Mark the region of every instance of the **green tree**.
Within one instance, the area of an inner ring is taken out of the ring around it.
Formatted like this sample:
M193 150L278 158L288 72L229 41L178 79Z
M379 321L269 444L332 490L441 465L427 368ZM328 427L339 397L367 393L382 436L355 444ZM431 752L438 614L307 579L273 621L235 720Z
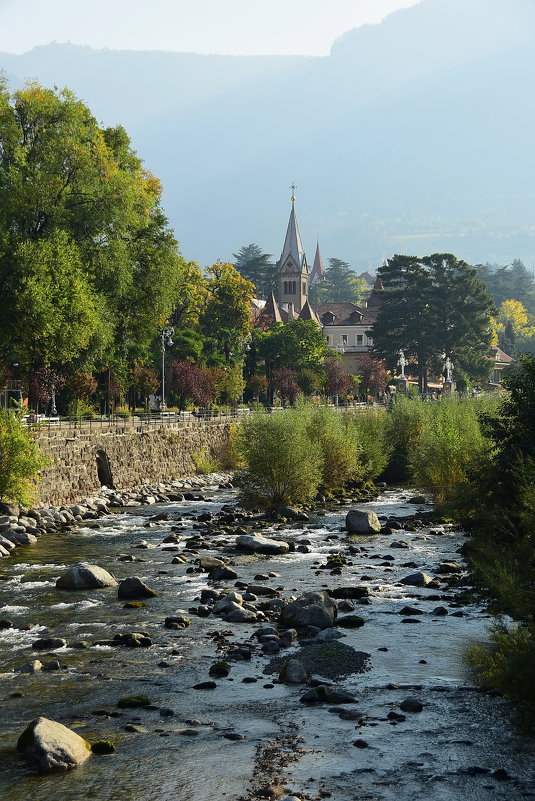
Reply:
M24 427L21 413L0 409L0 500L14 502L27 506L31 505L39 470L46 466L47 460L41 453L37 444L32 438L28 428Z
M325 277L323 281L314 283L310 288L310 300L313 306L320 305L327 302L350 302L361 303L369 291L368 287L365 281L357 276L348 263L336 258L329 258L329 267L325 272Z
M179 288L184 265L160 207L161 186L143 167L122 127L101 129L89 109L68 90L49 90L32 83L10 96L3 81L0 85L0 313L3 320L14 319L17 325L5 327L0 338L0 354L22 364L76 361L76 369L108 367L119 360L125 362L146 353L161 324L170 317Z
M384 287L383 302L370 332L374 342L374 352L377 357L385 360L391 369L395 367L400 349L417 365L420 391L426 391L428 372L434 360L441 359L443 353L465 369L470 368L476 357L484 358L488 353L492 340L492 315L494 307L484 285L477 277L475 268L449 254L435 254L424 258L396 255L378 270Z
M216 263L207 270L205 305L200 318L200 330L204 335L213 339L216 344L216 355L220 354L227 362L232 359L243 359L244 345L250 334L251 328L251 302L254 295L254 285L241 276L232 264Z
M272 257L271 254L264 253L258 245L252 243L242 247L238 252L233 254L235 259L234 266L243 277L255 285L257 296L265 299L275 287L276 279L277 267L275 263L271 261Z

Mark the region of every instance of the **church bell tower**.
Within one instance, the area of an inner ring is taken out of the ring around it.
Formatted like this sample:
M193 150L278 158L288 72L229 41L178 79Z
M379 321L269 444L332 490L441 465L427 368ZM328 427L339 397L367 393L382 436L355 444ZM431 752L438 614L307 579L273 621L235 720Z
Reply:
M292 206L285 240L281 256L277 264L278 268L277 279L279 304L284 308L292 309L295 313L299 314L308 299L308 290L309 274L305 251L303 245L295 210L295 185L291 185L292 193L291 200Z

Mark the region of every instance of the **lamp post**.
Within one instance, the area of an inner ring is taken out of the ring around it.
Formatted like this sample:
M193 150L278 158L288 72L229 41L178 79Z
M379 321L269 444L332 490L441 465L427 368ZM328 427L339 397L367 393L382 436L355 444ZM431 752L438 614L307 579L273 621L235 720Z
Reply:
M345 352L345 348L342 343L335 345L335 350L342 356ZM338 407L339 405L339 395L338 391L335 395L335 406Z
M161 337L162 363L162 395L160 409L162 412L166 410L165 391L165 356L166 348L173 344L173 339L174 329L171 325L166 325L162 328Z

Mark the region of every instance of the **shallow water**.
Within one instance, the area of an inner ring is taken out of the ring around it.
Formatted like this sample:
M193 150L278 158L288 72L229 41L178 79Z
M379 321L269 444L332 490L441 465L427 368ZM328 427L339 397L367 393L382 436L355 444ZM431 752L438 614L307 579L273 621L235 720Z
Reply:
M274 571L281 575L267 582L288 597L312 589L358 584L370 587L373 603L355 609L367 621L360 630L344 630L343 643L371 653L371 671L342 679L339 685L358 696L357 708L366 715L364 726L343 720L324 707L309 708L298 702L304 689L275 683L263 672L269 659L259 653L249 662L234 662L229 678L218 680L215 691L194 691L192 685L208 679L208 667L218 656L210 631L232 631L229 641L245 642L260 624L227 624L219 618L191 616L192 626L184 631L165 630L163 618L188 609L208 582L205 574L186 574L187 565L170 564L176 551L160 545L174 521L146 528L147 519L157 513L215 511L232 499L232 492L211 490L214 501L161 504L110 517L103 525L67 534L46 535L34 546L18 549L0 568L7 581L0 581L0 617L34 625L30 631L0 630L0 798L4 801L47 801L52 792L64 801L98 798L104 801L199 801L245 797L257 781L279 777L286 788L312 800L329 791L335 799L411 799L422 793L442 801L535 796L533 745L512 728L506 704L471 689L462 656L468 643L486 640L489 618L478 604L463 605L443 589L417 589L397 584L400 578L417 569L434 574L440 560L458 560L462 533L447 529L443 536L429 536L428 529L357 540L367 550L349 557L340 577L318 569L327 554L347 549L342 528L345 508L318 518L301 530L275 532L310 541L310 553L234 560L240 579L252 580L255 574ZM40 714L61 721L90 740L109 739L116 744L116 754L90 759L82 768L64 775L38 777L14 752L15 743L29 721ZM70 593L55 589L55 580L71 564L82 560L101 564L120 578L136 574L159 593L142 609L125 609L114 588ZM69 645L48 657L60 659L63 670L30 675L12 672L18 665L43 655L31 650L31 643L45 632L67 639ZM155 644L150 649L123 649L93 646L83 650L70 646L81 640L107 639L120 631L147 631ZM388 491L370 506L380 514L399 517L415 513L404 492ZM158 710L116 710L118 697L146 693L155 706L173 709L175 716L162 718ZM409 695L421 698L425 710L396 725L385 716ZM271 745L273 770L254 776L260 750ZM418 624L407 625L398 611L407 604L423 611ZM489 774L501 767L512 777L503 782ZM134 554L144 562L119 562L119 554ZM430 613L437 606L447 606L449 615L437 618ZM144 731L128 734L123 726L132 721ZM244 735L244 740L231 741L223 737L229 731ZM369 747L361 750L351 745L356 738L365 739ZM392 549L390 543L405 539L409 549ZM141 539L156 547L136 549ZM194 728L198 736L186 736L180 732ZM243 677L256 677L255 684L243 683ZM406 562L415 562L419 568L401 567ZM118 717L95 714L105 710Z

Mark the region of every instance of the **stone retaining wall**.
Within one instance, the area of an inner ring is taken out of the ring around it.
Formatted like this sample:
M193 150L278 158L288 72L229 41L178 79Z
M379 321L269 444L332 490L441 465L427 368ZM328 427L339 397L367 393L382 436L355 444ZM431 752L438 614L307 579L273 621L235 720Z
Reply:
M196 470L193 455L206 451L217 457L223 453L228 442L231 423L214 421L194 421L167 425L151 430L144 429L120 431L48 431L36 435L40 448L52 463L42 472L37 491L39 504L47 506L71 503L99 493L101 484L113 485L117 489L128 489L195 474Z

